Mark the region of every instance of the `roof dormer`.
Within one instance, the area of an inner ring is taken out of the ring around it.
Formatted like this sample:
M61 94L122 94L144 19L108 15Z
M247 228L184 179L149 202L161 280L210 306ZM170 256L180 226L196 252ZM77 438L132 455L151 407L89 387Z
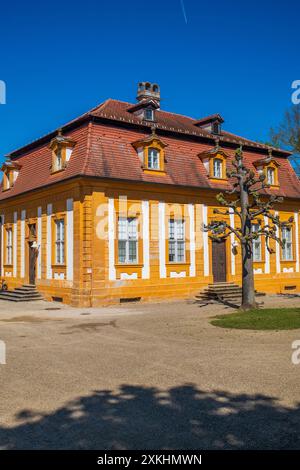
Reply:
M152 128L152 133L150 136L132 143L133 146L136 150L140 159L142 167L145 172L153 172L165 174L165 170L164 166L165 160L165 152L164 150L167 145L159 137L155 132L155 128Z
M209 132L216 135L220 135L221 133L221 126L224 121L220 114L214 114L201 119L195 122L194 125L208 131Z
M3 177L2 188L3 190L7 190L13 187L18 176L21 168L21 165L17 163L10 160L8 160L2 165L1 170L3 173Z
M202 161L207 173L207 177L214 182L227 182L227 169L226 160L228 156L225 152L219 145L219 141L217 139L215 147L210 150L205 151L198 154L199 157Z
M265 174L265 182L272 188L278 188L279 186L278 169L280 165L277 161L272 154L272 150L271 147L268 151L268 156L264 158L254 161L253 164L256 168L259 174Z
M155 121L155 112L160 109L160 90L158 84L152 84L148 82L140 82L138 86L137 101L139 102L135 105L130 107L127 111L133 113L135 116L140 117L141 120L153 122Z
M62 135L62 131L60 129L57 136L51 140L49 147L52 151L52 165L51 170L53 174L57 172L62 171L66 168L67 164L70 159L73 149L75 145L75 141L74 141L69 138Z

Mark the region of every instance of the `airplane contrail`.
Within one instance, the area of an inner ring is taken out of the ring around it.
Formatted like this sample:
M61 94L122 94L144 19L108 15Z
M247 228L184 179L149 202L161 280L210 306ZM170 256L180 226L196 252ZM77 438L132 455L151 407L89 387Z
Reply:
M183 14L186 24L187 24L188 20L187 22L187 18L184 2L184 0L181 0L181 5Z

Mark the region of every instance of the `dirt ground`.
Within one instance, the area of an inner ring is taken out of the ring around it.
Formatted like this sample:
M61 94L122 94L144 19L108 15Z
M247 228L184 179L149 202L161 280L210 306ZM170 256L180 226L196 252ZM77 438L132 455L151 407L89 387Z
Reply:
M0 395L0 449L250 449L300 449L300 365L293 365L291 360L293 340L300 340L300 330L273 332L222 329L211 325L209 321L213 315L233 311L221 305L209 305L202 307L191 301L171 303L135 304L99 309L73 309L61 304L38 302L25 305L0 301L0 339L6 343L6 365L0 365L1 388ZM263 299L266 306L300 306L300 297L269 296Z

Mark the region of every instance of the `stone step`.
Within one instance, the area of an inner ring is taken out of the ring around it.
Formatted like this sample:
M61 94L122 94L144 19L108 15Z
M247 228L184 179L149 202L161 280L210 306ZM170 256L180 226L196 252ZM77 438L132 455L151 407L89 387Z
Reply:
M5 292L0 291L0 299L10 301L20 302L24 301L29 302L29 301L42 300L44 299L42 295L37 290L35 285L28 284L24 284L23 286L17 288L12 291L3 291Z
M214 287L223 286L227 286L238 285L233 282L219 282L215 283L210 283L208 284L209 288L210 286Z
M20 288L15 288L14 290L15 292L26 293L24 294L29 293L34 293L38 292L37 289L35 289L24 287L18 287Z
M233 288L221 289L204 289L204 292L208 294L216 293L218 294L234 292L242 292L242 289L238 287L231 287Z

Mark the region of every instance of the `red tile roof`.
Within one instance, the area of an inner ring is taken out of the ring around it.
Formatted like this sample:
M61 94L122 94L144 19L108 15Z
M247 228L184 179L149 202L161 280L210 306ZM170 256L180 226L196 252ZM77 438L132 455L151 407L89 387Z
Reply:
M52 157L49 143L56 133L52 133L23 148L11 153L11 158L22 166L18 177L13 187L9 191L0 191L0 201L47 185L81 175L86 176L117 179L148 183L156 183L200 188L219 189L229 188L229 184L214 184L208 178L203 164L198 154L213 147L215 138L209 132L194 126L195 120L188 117L156 110L156 131L167 145L165 152L166 160L165 167L166 175L146 174L143 170L137 152L133 147L132 143L149 136L152 123L141 121L141 118L127 111L133 104L109 100L79 118L63 126L63 134L76 142L71 158L63 172L51 176L51 161ZM287 158L288 153L276 150L272 153L280 165L278 172L280 187L277 193L287 197L300 199L300 183ZM267 154L268 147L222 131L219 144L226 149L226 153L232 156L238 143L243 143L245 163L255 169L253 163Z

